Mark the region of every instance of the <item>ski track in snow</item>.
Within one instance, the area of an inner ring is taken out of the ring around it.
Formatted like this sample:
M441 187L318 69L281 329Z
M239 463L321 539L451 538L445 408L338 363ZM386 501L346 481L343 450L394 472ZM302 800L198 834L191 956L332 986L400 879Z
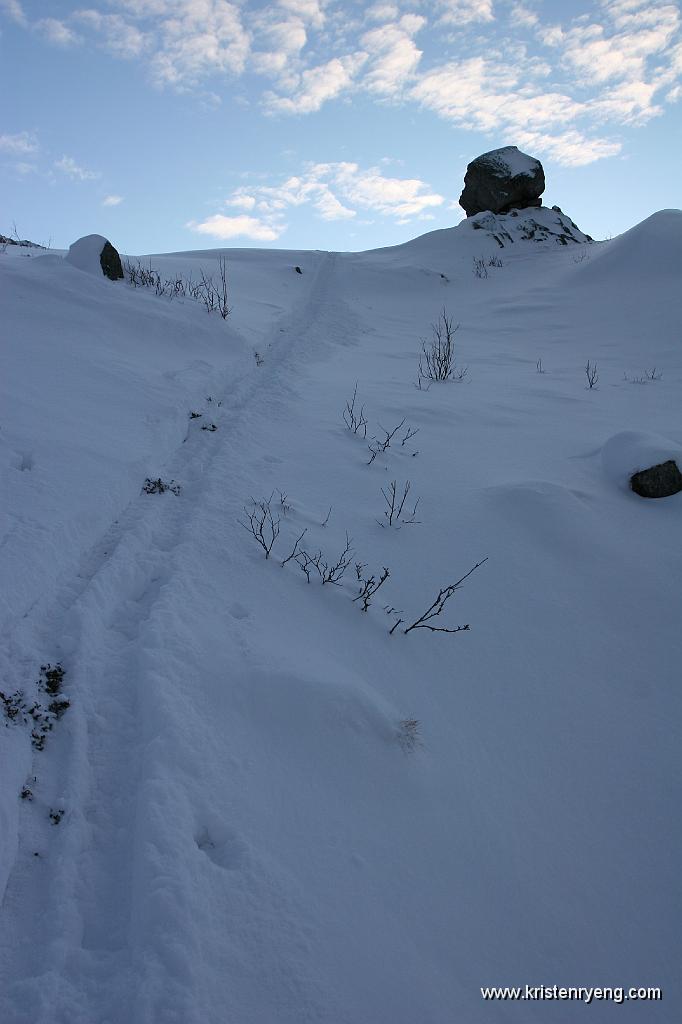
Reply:
M277 321L264 345L266 365L206 405L203 420L191 421L186 441L163 468L162 478L181 481L182 494L139 495L86 555L74 579L64 588L46 622L22 623L22 641L42 650L58 650L69 666L68 691L72 701L67 730L58 726L41 758L35 793L43 806L65 810L62 823L37 825L33 814L24 815L20 854L5 896L5 912L42 921L43 944L12 942L21 932L21 921L8 923L5 949L7 985L16 1005L25 999L25 1011L15 1024L47 1024L64 1019L71 1024L93 1024L103 1003L113 1007L107 1024L148 1021L143 993L151 985L143 953L133 943L138 861L146 856L143 838L145 809L138 800L145 783L142 686L149 685L149 671L164 641L164 588L172 586L179 548L191 546L192 533L208 477L235 469L230 450L247 406L257 407L257 418L281 402L282 374L304 360L323 337L339 343L352 331L355 318L346 304L332 296L336 258L331 252L321 259L313 287L299 308ZM194 1005L181 1002L167 1019L185 1023L209 1019ZM206 832L197 838L197 846L211 856L213 842ZM235 485L234 513L239 509L246 491ZM220 427L213 435L200 430L209 417ZM302 1000L299 1020L322 1019L316 1013L310 1018ZM86 829L68 827L81 818ZM10 1007L3 1022L14 1024Z
M678 805L679 497L638 504L628 487L633 461L676 452L679 378L676 307L669 295L680 242L679 219L662 214L574 264L571 253L516 244L487 281L472 277L470 257L498 246L468 225L373 254L297 254L303 277L282 256L245 251L235 262L243 300L228 324L238 356L254 346L265 361L240 377L207 346L188 368L184 348L145 347L139 354L142 383L127 406L120 397L135 378L135 351L122 377L107 376L128 351L95 350L104 374L102 431L123 409L121 464L106 446L104 483L137 468L139 412L159 417L149 448L167 452L185 421L173 376L232 381L202 404L183 441L152 473L181 484L181 494L137 495L84 552L82 523L66 541L82 556L35 598L35 568L0 653L9 692L27 686L39 659L63 662L70 709L32 760L33 803L19 803L19 853L0 845L4 866L14 863L2 906L0 1024L450 1024L451 1020L566 1024L586 1013L601 1024L621 1019L674 1024L677 1003ZM308 585L297 570L277 564L302 529L328 554L352 530L359 557L392 567L385 600L405 615L422 612L439 588L487 554L490 560L448 607L448 623L473 621L460 638L389 635L383 600L362 615L347 589ZM192 307L169 312L152 296L104 290L96 277L84 291L49 257L55 296L86 321L88 302L153 335L191 322ZM480 984L664 984L662 1004L482 1003ZM467 381L420 391L413 386L420 337L444 303L463 321L456 354L472 369ZM269 563L238 523L246 502L290 487L292 508ZM48 507L17 522L50 538L50 481L38 476L47 449L36 442L38 468L19 428L9 464L20 500L31 473ZM392 477L412 479L423 525L380 530L381 488ZM400 447L368 468L366 443L379 422L391 427L403 417L420 430L414 452ZM94 413L84 384L73 421L60 428L81 474L89 473L81 435ZM366 440L343 429L339 416L356 378L371 426ZM409 714L424 726L424 745L406 757L395 728ZM650 364L664 366L664 381L637 389L620 378ZM582 376L586 357L599 359L602 391L586 392ZM27 730L6 729L7 749L25 761ZM639 256L643 244L654 263L650 280Z

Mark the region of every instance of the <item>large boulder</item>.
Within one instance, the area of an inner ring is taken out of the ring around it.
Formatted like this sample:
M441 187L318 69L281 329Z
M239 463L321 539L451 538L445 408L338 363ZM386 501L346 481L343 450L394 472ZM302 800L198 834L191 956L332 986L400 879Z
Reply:
M469 217L484 211L503 213L515 208L541 207L540 197L545 188L544 170L540 161L522 152L514 145L484 153L468 164L464 182L464 189L458 201Z
M103 274L112 280L124 279L124 274L119 253L114 247L104 236L94 234L80 238L70 246L69 252L65 258L67 262L81 270L96 275Z

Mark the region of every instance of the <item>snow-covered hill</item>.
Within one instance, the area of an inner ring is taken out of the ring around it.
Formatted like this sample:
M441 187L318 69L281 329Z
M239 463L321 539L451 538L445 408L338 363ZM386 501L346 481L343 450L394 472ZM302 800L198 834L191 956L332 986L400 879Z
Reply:
M627 1020L671 1024L680 1018L679 954L681 895L680 612L682 495L646 502L629 491L628 476L649 460L682 459L681 211L663 211L609 243L591 243L563 214L545 209L470 221L393 248L364 253L221 250L150 257L162 278L213 273L227 253L232 311L226 322L197 303L83 273L56 254L0 253L2 325L0 611L0 888L2 903L0 1014L2 1024L468 1024ZM483 1001L481 986L660 986L664 1000L649 1002ZM417 386L420 350L442 313L453 320L458 379ZM269 559L243 524L253 503L269 499L278 533ZM480 563L430 625L471 628L456 634L408 628L439 595ZM305 559L282 561L296 548L331 567L350 538L352 556L343 579L325 586ZM399 495L411 484L403 523L388 525L384 496L394 480ZM348 430L342 415L356 385L368 429ZM363 613L358 578L379 580L385 566L391 573ZM146 478L180 485L162 494L142 491ZM56 687L41 666L59 664L65 674ZM398 425L391 444L372 459L371 449ZM69 709L49 717L56 690ZM595 388L587 388L586 361L599 371Z

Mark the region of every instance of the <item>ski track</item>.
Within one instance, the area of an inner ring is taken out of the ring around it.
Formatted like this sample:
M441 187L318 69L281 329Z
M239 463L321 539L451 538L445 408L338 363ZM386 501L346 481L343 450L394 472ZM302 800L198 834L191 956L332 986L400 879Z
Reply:
M164 594L172 588L179 562L188 557L193 530L209 480L231 472L232 514L240 508L249 487L247 480L235 485L234 443L247 444L252 419L267 416L290 400L305 362L330 345L347 344L360 327L354 312L333 294L339 256L322 254L313 284L299 306L276 322L263 343L264 365L236 382L204 409L219 426L215 433L201 432L199 420L191 422L187 437L160 473L181 483L181 495L139 495L90 549L50 610L35 604L6 642L7 661L33 669L37 656L62 661L66 670L65 691L73 705L48 739L45 751L33 755L34 801L22 807L18 856L4 897L5 937L0 948L8 970L0 1000L3 1024L118 1024L150 1021L142 994L149 982L145 949L131 946L141 863L147 854L143 841L145 809L139 799L146 783L144 708L156 653L173 618L165 614ZM179 1002L173 1020L185 1023L210 1019L200 1013L201 998L197 995L190 1005ZM301 1020L322 1019L310 994L300 993ZM26 919L42 922L42 942L22 939ZM48 817L51 808L65 811L60 825L53 825ZM112 1016L101 1017L98 1007L109 1004Z

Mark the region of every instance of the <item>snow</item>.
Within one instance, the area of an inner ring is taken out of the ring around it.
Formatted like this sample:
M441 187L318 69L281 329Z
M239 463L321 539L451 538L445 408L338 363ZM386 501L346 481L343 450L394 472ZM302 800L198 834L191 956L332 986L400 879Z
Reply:
M682 467L682 447L669 439L635 431L622 431L607 440L602 449L601 456L604 473L613 484L621 489L631 493L629 483L630 479L635 473L671 460Z
M515 146L507 146L487 153L483 155L486 160L496 165L505 173L515 177L519 175L534 176L539 165L538 160L522 152Z
M80 270L96 276L102 276L102 269L100 261L102 250L107 242L106 238L97 234L92 234L79 239L71 245L64 259L72 266Z
M78 272L58 254L0 256L3 335L0 399L2 692L40 701L40 665L61 661L69 707L39 751L31 748L29 726L6 721L0 731L1 1020L6 1024L240 1024L505 1022L563 1024L580 1014L570 1002L483 1002L481 985L661 985L662 1002L591 1003L595 1022L679 1020L680 807L680 496L645 502L627 489L627 473L682 451L680 295L664 268L677 265L681 214L666 210L609 243L560 242L556 213L534 209L423 236L403 246L363 253L227 250L232 315L225 321L195 303ZM306 550L337 556L350 536L357 561L392 573L365 614L357 603L354 567L338 587L307 581L293 561L281 566L302 531ZM419 348L444 307L454 318L457 359L465 379L415 388ZM389 629L398 618L413 622L444 588L487 557L447 605L438 623L471 627L458 635ZM270 560L239 523L251 499L271 496L282 522ZM382 529L383 489L395 480L421 499L414 524ZM216 271L221 250L151 256L162 276ZM367 439L345 429L341 414L356 384L369 423ZM405 418L404 430L370 466L367 443ZM180 483L181 493L141 494L146 476ZM416 748L403 743L407 719L419 721ZM598 365L598 387L586 388L586 359ZM473 258L503 262L476 278ZM661 378L638 385L632 378L655 366ZM420 432L401 445L408 424Z

